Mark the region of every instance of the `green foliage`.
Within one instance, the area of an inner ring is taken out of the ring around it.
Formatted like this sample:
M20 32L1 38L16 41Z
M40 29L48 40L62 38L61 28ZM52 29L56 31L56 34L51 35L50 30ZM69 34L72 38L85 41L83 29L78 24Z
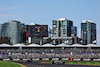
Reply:
M53 40L50 39L52 38L48 38L44 43L44 44L51 43Z
M7 43L5 44L10 44L10 38L8 37L1 37L0 40L0 44Z

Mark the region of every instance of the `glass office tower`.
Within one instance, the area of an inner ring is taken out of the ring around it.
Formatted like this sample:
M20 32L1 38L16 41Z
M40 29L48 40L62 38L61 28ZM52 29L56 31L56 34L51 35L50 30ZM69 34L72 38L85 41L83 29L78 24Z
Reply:
M97 24L93 23L93 21L87 20L88 21L83 21L81 24L81 37L83 40L82 44L90 44L94 42L92 41L96 41L96 25Z
M10 21L3 23L5 24L0 24L0 38L1 36L4 37L9 37L10 39L11 44L16 44L22 42L21 37L21 28L20 30L21 26L19 21L12 20Z

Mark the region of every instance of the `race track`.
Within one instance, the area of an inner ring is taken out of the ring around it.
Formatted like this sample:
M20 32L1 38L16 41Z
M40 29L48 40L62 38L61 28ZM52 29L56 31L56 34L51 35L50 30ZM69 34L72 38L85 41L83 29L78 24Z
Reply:
M16 62L22 64L28 67L100 67L100 66L96 66L84 65L75 65L67 64L61 65L53 64L49 64L37 62Z

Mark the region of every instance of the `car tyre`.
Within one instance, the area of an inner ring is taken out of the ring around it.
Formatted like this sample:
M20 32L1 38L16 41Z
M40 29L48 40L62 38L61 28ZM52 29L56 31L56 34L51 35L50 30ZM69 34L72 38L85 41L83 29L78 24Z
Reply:
M54 61L52 61L52 64L54 64Z
M65 64L65 61L62 63Z

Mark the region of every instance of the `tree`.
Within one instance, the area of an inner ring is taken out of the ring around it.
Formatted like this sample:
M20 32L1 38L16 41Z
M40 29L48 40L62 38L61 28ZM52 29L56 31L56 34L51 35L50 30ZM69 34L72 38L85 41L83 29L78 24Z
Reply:
M1 37L0 40L0 44L7 43L5 44L10 44L10 38L8 37Z
M10 38L8 37L4 37L3 39L3 43L10 44Z
M51 38L48 38L44 43L44 44L49 43L50 43L54 40L51 40Z
M3 42L3 37L1 37L0 40L0 44L4 43Z

